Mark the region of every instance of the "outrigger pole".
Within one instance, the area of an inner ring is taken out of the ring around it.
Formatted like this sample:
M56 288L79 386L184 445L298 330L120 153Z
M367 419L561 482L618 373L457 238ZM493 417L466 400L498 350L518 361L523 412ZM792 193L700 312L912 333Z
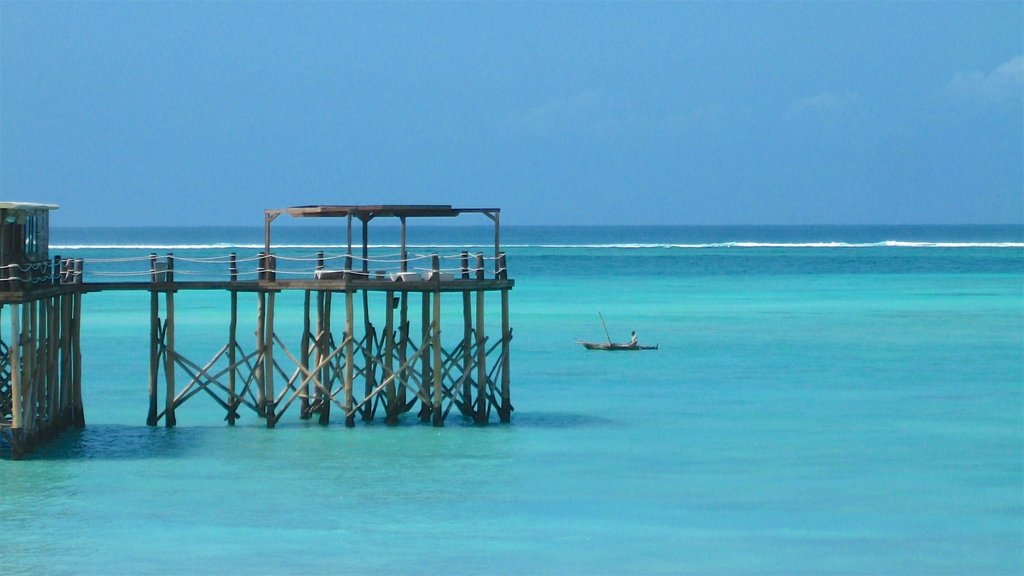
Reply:
M612 341L603 317L602 313L599 311L599 316L600 318L609 344L612 344Z

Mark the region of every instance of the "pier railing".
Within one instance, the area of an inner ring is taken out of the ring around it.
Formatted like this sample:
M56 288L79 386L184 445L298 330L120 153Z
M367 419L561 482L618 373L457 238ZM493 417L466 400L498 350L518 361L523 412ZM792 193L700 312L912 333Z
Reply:
M52 285L113 282L126 283L209 281L268 281L275 282L292 280L401 281L435 280L486 279L503 280L508 278L504 252L489 257L480 252L472 253L466 251L450 254L428 253L380 254L365 258L352 254L332 254L319 251L305 254L295 252L243 254L233 253L214 256L184 256L171 253L112 258L79 258L63 259L59 256L50 261L0 267L0 291L29 291L35 288Z

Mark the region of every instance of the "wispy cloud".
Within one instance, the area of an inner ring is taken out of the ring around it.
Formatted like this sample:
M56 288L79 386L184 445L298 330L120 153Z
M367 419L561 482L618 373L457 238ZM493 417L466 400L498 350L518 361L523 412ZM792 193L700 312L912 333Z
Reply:
M809 115L822 116L832 116L843 115L862 106L862 99L858 94L853 92L841 93L826 91L813 95L800 98L791 103L785 114L787 118L805 117Z
M558 134L583 133L603 134L619 132L634 124L637 120L629 106L595 90L588 90L571 96L555 98L524 112L513 115L506 122L506 127L511 131L523 134L548 136Z
M946 88L946 92L951 96L959 100L977 102L984 104L998 104L1009 101L1017 101L1024 100L1024 57L1018 55L999 65L989 72L974 72L957 74L949 83Z
M670 133L682 133L709 127L719 122L725 114L725 107L715 104L694 109L688 113L681 113L664 116L657 121L657 125L662 131Z

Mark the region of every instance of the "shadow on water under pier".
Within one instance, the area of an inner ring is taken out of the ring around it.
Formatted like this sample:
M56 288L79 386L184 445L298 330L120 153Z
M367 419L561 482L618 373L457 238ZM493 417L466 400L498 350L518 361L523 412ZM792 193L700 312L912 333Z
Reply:
M229 428L223 425L199 426L181 426L173 428L107 424L99 424L65 431L56 438L43 442L24 458L35 461L170 459L183 458L204 448L219 449L218 444L230 440L221 436L230 435L230 430L243 430L248 427ZM492 430L506 429L511 432L516 429L555 430L571 430L613 428L620 425L619 421L595 415L567 412L531 412L514 415L510 424L500 424L492 421L487 426L478 426L470 419L450 418L445 427L455 434L472 433L465 429ZM367 424L361 423L351 433L359 434L359 428L399 431L420 428L433 431L432 426L418 422L414 419L405 419L396 427L386 426L381 423ZM337 424L324 428L309 422L281 422L279 433L310 428L345 433L345 429ZM10 447L0 440L0 457L10 458Z
M73 429L63 432L56 438L44 442L24 458L28 460L53 461L62 460L121 460L155 458L176 458L185 456L200 443L208 432L208 428L175 428L117 425L92 425L82 429Z
M518 428L558 429L605 428L619 425L618 421L608 418L588 414L565 412L532 412L521 414L517 413L512 416L511 426Z

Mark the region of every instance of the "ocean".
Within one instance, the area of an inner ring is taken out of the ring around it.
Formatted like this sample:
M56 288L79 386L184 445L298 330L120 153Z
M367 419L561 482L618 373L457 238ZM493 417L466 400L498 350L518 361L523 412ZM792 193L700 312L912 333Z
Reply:
M857 574L1022 574L1024 565L1024 228L1017 226L729 227L504 227L500 237L515 286L511 293L511 424L474 425L453 412L443 429L421 424L413 413L391 428L379 421L346 429L337 416L327 428L300 420L294 409L271 431L249 411L231 428L218 405L199 395L178 409L177 428L147 427L149 299L143 291L85 294L82 333L85 430L69 432L21 461L0 460L0 573L7 574ZM262 228L54 228L50 254L86 259L86 281L146 276L148 254L174 252L181 278L226 276L223 257L233 250L246 263L262 248ZM227 341L227 294L183 292L176 297L180 350L201 363ZM298 271L321 249L334 264L348 241L342 228L281 226L273 238L281 269ZM493 252L492 230L484 226L410 226L410 252ZM576 340L605 340L600 313L612 338L624 342L632 331L658 351L627 353L587 352ZM282 295L277 323L286 342L298 338L301 297ZM396 251L397 230L371 228L372 255L383 257ZM240 320L255 325L255 303L242 299Z

